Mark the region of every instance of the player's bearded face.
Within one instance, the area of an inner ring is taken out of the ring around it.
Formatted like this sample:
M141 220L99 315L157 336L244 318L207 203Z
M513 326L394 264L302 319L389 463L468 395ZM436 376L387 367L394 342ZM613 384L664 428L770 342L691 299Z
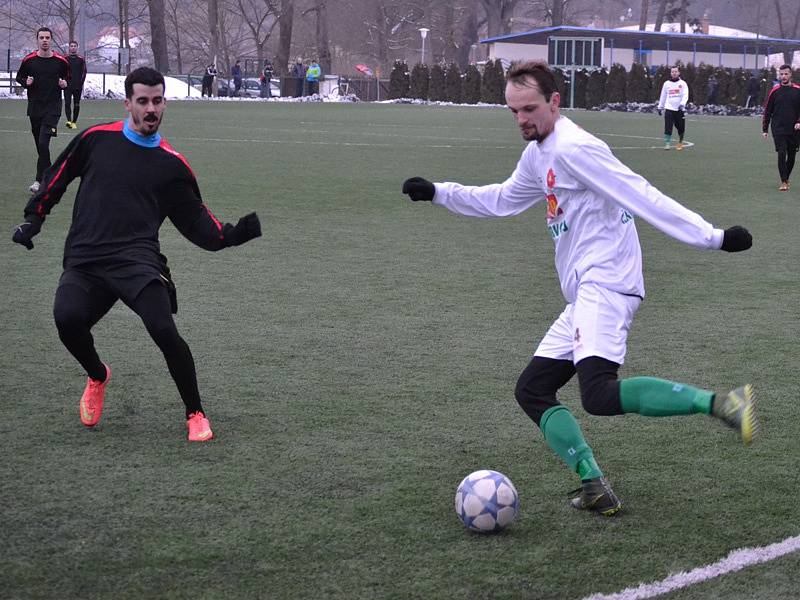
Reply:
M534 141L541 142L552 132L556 121L559 117L560 94L554 91L548 101L540 91L538 85L531 81L523 84L508 82L505 92L507 105L513 114L517 125L520 129L522 136L526 141Z
M156 133L162 121L166 103L163 93L163 86L159 84L155 86L149 86L144 84L134 83L132 97L125 100L125 106L131 117L131 128L141 135L148 136Z
M792 76L792 72L788 69L784 69L779 71L779 79L782 84L787 85L790 81Z

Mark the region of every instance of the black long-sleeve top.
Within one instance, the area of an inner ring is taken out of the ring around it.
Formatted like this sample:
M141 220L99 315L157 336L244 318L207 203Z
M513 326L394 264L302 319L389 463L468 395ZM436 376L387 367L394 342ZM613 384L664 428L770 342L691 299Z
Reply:
M59 117L61 112L62 93L58 83L58 79L70 80L70 69L67 60L62 56L56 53L47 58L40 57L36 52L32 52L23 58L15 80L27 90L28 104L27 115L32 118ZM33 76L33 82L31 86L27 86L26 81L28 76Z
M796 123L800 122L800 85L793 83L789 85L777 85L772 88L766 101L762 121L762 133L767 133L771 122L773 134L785 135L795 133L794 127Z
M78 54L69 54L66 56L70 69L70 80L68 86L69 89L74 90L82 90L84 85L87 74L86 60Z
M159 265L159 228L167 217L187 239L206 250L217 251L229 245L226 236L234 226L221 223L203 203L195 177L187 161L161 137L156 147L146 147L129 139L130 132L125 132L125 121L93 126L75 137L46 172L39 192L31 198L25 209L26 219L45 219L64 194L70 182L77 177L82 178L74 205L72 223L65 243L64 266L109 259L131 260Z

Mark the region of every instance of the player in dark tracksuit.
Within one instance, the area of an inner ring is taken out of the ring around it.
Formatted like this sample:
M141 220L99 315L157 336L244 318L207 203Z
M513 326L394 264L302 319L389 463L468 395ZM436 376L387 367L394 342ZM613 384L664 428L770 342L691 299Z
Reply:
M189 441L205 441L214 437L201 404L193 358L190 349L178 332L171 314L177 311L174 289L158 239L159 228L167 217L188 240L204 249L214 251L242 244L261 235L260 222L255 212L244 217L235 225L221 223L203 203L196 179L186 160L157 133L164 109L164 79L159 72L145 67L135 70L126 78L126 108L130 113L129 120L93 126L76 136L46 173L41 190L30 199L24 211L25 221L16 228L12 239L32 250L34 237L73 179L82 178L74 205L72 222L65 244L62 275L55 296L54 315L60 339L85 370L89 377L79 408L82 423L93 427L99 420L110 369L99 359L90 330L119 299L140 316L150 336L162 351L186 408Z
M42 27L37 32L37 40L38 50L24 57L15 80L27 91L28 101L27 114L29 118L38 156L35 180L29 189L35 193L38 189L44 172L51 163L49 147L50 138L57 135L57 125L61 112L61 90L67 87L69 76L69 66L66 59L51 50L52 34L49 29Z
M779 79L780 83L772 88L765 103L762 121L762 134L765 139L771 126L775 149L778 154L778 167L781 183L778 191L789 191L789 179L795 163L795 158L800 146L800 85L791 82L792 72L790 65L782 65L779 70Z
M64 90L64 111L66 119L66 126L71 129L76 129L80 108L80 102L87 73L85 58L78 54L78 43L74 40L69 42L69 51L66 57L70 68L70 79L67 86Z

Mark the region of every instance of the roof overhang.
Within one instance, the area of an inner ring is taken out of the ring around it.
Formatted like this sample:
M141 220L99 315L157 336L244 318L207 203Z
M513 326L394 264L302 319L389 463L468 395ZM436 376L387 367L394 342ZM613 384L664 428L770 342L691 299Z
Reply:
M635 49L642 47L649 49L657 49L668 48L674 51L725 52L742 52L755 53L756 49L761 53L776 53L786 51L800 51L800 40L793 40L764 37L755 38L714 36L702 34L609 29L565 26L558 26L531 30L526 32L483 39L480 43L506 43L546 45L551 37L603 37L607 46L613 44L614 48Z

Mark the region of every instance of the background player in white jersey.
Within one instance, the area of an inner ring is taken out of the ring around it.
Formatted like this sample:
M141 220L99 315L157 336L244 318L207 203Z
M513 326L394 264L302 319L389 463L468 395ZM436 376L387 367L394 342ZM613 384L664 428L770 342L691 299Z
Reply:
M664 133L665 149L669 149L672 136L673 126L678 130L679 140L675 150L682 150L685 130L685 124L684 111L689 99L689 89L687 83L680 78L680 71L678 67L672 67L670 71L670 79L663 83L658 106L659 115L664 111L665 128Z
M528 144L514 172L504 183L470 187L455 183L432 183L416 176L404 182L403 191L415 201L428 200L459 214L478 217L496 217L516 215L541 202L546 202L547 227L555 245L556 267L567 306L546 334L517 382L515 395L524 412L539 426L547 443L581 479L581 488L575 491L571 506L612 516L622 505L603 475L572 413L557 401L556 392L578 373L583 407L594 416L635 413L649 417L700 413L712 415L740 432L745 444L750 442L756 428L752 391L749 385L721 394L647 376L618 380L617 371L624 360L628 330L644 296L640 246L633 215L637 215L679 241L701 248L738 252L752 247L752 237L746 229L736 226L722 231L665 195L620 162L607 145L559 114L560 97L552 74L545 63L525 62L512 65L507 73L506 100Z

